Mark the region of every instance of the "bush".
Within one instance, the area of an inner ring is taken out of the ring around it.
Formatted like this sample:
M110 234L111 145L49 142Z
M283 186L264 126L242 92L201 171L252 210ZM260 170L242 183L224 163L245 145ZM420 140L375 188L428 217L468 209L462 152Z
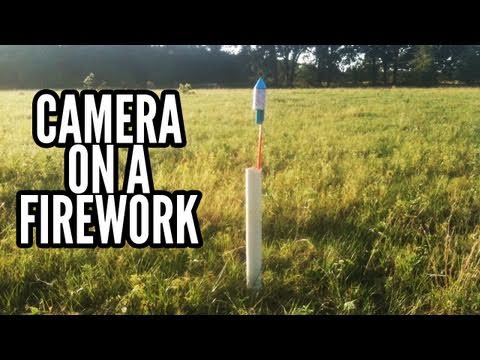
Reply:
M179 89L178 89L180 93L185 94L191 94L195 93L192 88L191 84L187 83L184 84L180 83L179 85Z
M95 77L95 75L92 71L83 81L83 86L86 88L93 88L97 85L97 81Z

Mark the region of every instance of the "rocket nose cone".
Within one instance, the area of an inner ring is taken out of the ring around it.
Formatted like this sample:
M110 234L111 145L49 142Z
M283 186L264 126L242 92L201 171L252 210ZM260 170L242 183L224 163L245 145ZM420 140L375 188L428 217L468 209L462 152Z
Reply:
M254 87L256 89L266 89L266 85L263 79L260 77Z

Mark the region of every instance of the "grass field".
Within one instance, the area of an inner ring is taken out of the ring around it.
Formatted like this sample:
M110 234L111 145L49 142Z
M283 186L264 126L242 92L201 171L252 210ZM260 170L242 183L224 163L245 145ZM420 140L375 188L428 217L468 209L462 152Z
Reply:
M34 91L1 91L0 99L0 313L237 314L407 314L480 313L480 89L454 89L270 90L265 127L264 204L264 288L255 298L245 288L244 207L244 168L254 165L257 133L251 108L251 90L199 90L182 98L188 145L183 149L151 149L150 153L156 190L197 189L204 193L198 213L204 240L202 249L36 249L18 249L15 244L15 193L21 189L63 189L63 152L59 149L41 149L35 145L31 136L31 103ZM120 178L122 182L126 153L122 151Z

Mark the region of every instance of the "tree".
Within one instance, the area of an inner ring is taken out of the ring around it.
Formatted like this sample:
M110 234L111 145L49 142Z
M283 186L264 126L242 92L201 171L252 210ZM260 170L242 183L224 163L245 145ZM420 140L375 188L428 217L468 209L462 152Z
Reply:
M403 68L405 64L404 58L407 53L408 49L408 45L380 45L375 48L373 52L378 56L381 62L382 73L383 77L383 85L386 87L390 84L388 83L390 70L392 75L392 79L391 84L396 87L397 83L398 73L399 68Z
M317 71L317 81L320 85L324 79L328 88L333 80L333 76L339 71L338 67L342 59L342 53L341 51L343 47L342 45L316 45L313 49L313 54L315 58L315 64Z
M388 85L388 74L389 70L394 64L398 59L400 47L396 45L383 45L379 47L379 56L381 60L382 65L383 77L383 83L386 88ZM395 74L398 70L398 63L397 68L394 72ZM394 76L396 77L396 73ZM396 78L395 81L396 83Z
M95 76L96 75L92 72L83 80L83 84L85 88L90 88L90 89L95 87L97 83Z
M222 50L222 45L208 45L207 48L211 53L215 54L219 54Z
M468 52L473 46L459 45L436 45L431 47L433 55L434 60L435 68L441 75L444 80L450 81L454 80L455 75L465 59L464 54Z
M398 77L398 73L399 69L404 70L410 59L411 50L411 46L407 45L390 45L393 57L392 70L392 85L397 87Z
M256 45L254 46L242 46L241 53L246 59L249 70L253 73L253 77L263 76L273 87L277 87L279 82L277 52L276 45Z
M480 80L480 46L475 45L473 46L468 46L462 54L458 65L456 69L454 74L454 78L469 85L479 84Z
M412 67L412 71L415 77L417 84L424 86L431 86L436 83L437 77L437 73L435 65L435 58L434 47L431 45L419 45L415 47L414 56L410 63Z
M278 66L277 53L276 46L274 45L264 45L265 57L265 66L271 78L273 87L277 87L278 85L279 80L278 73Z
M295 71L297 67L300 56L309 48L305 45L277 45L276 47L278 56L283 65L284 84L288 87L293 87L294 80L295 76Z
M358 50L364 54L364 59L365 63L370 69L370 80L372 86L376 86L378 77L378 66L379 60L382 54L383 49L383 45L361 45Z

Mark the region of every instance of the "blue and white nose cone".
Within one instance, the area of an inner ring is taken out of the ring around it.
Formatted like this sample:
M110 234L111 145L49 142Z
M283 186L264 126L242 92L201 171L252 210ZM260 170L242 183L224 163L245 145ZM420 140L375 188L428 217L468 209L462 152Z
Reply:
M253 90L253 108L256 112L255 121L256 119L256 124L261 125L264 121L264 114L266 102L266 85L262 78L259 78Z

